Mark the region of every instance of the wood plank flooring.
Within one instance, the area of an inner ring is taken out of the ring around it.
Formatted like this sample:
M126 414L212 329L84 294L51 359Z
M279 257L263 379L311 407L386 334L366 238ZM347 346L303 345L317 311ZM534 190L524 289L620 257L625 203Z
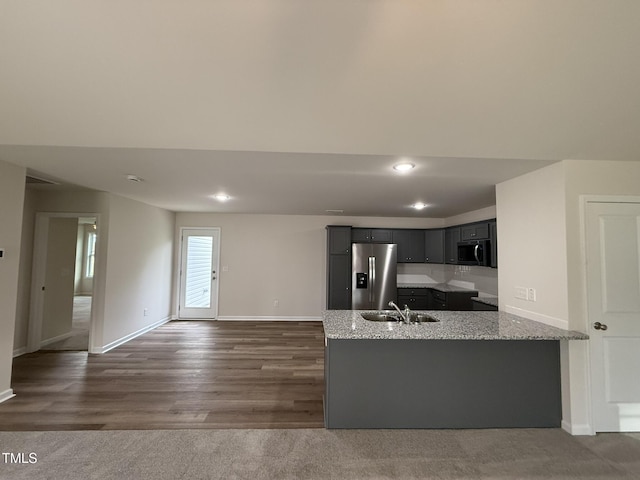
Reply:
M77 430L215 428L321 428L323 424L322 396L324 391L323 331L321 322L248 322L173 321L103 355L89 355L85 352L37 352L14 359L12 386L17 397L0 404L0 431L55 430Z

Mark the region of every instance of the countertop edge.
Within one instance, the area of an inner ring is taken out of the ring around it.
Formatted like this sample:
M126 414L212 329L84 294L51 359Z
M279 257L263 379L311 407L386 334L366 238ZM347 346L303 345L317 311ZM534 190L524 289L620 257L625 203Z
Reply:
M518 341L534 341L587 340L590 336L581 332L562 329L504 312L476 311L422 311L436 318L438 322L419 325L406 325L393 322L369 322L360 316L366 310L325 310L322 315L325 338L335 340L427 340ZM463 331L468 329L469 333Z

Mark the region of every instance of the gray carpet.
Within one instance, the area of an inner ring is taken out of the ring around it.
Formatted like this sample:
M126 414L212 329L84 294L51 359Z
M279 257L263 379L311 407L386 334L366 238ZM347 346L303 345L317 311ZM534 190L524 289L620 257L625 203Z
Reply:
M0 457L0 479L20 480L61 479L67 480L86 479L152 479L156 480L199 479L498 479L640 479L640 434L603 434L593 437L573 437L559 429L484 430L308 430L207 430L137 431L23 432L0 432L1 452L37 454L37 463L9 465Z

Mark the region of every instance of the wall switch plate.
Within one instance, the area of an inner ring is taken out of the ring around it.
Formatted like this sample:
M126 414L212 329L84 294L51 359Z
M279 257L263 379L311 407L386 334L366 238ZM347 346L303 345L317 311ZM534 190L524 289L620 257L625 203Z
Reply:
M527 288L525 287L515 287L515 298L520 299L527 300L528 296Z
M143 312L144 317L145 316L148 316L149 315L149 311L148 308L145 308Z

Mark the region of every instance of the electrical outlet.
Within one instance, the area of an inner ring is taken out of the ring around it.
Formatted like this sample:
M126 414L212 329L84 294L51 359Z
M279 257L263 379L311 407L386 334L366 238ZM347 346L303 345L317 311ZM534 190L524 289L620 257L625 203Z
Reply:
M149 311L148 308L144 308L143 314L144 316L148 316L149 315Z
M527 288L525 287L515 287L515 298L520 299L527 300L528 296Z
M536 301L536 289L532 288L528 288L527 291L527 300L534 302Z
M273 304L274 307L279 307L279 301L278 299L274 299Z

